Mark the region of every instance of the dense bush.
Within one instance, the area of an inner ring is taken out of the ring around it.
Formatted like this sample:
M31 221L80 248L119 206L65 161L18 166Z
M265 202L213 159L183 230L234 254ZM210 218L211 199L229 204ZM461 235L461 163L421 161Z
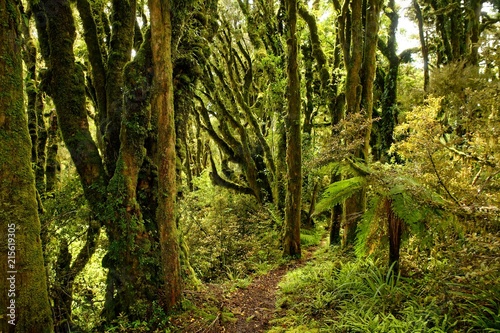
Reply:
M278 251L279 247L281 221L272 206L262 206L252 196L234 193L230 190L212 186L207 171L199 179L195 179L196 191L187 194L179 204L179 210L180 224L183 238L190 251L190 263L199 278L205 281L211 281L237 278L261 270L265 270L268 265L275 262L280 255Z

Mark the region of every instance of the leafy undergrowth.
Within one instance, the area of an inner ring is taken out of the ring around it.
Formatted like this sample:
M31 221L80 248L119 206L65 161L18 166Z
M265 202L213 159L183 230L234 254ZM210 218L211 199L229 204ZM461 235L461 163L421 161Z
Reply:
M487 233L473 234L449 240L434 247L432 253L422 253L407 250L402 259L403 272L399 277L387 273L386 261L361 258L357 259L351 254L334 247L321 249L313 260L303 267L288 273L280 284L277 303L278 312L270 333L299 332L500 332L500 236Z
M241 272L239 276L228 275L225 281L220 279L215 283L204 283L195 290L185 290L184 294L185 298L180 311L169 318L169 326L170 332L181 332L185 333L198 332L212 333L227 332L262 332L269 327L269 320L273 317L275 296L275 291L278 283L287 270L292 270L310 259L313 251L320 243L326 231L322 226L309 230L303 230L301 234L301 243L304 249L302 260L288 260L280 259L268 263L267 270L260 270L252 274L245 275Z

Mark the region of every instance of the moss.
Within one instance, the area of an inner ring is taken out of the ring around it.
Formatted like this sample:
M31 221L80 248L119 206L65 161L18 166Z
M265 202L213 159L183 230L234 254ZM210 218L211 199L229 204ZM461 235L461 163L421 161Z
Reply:
M52 328L51 313L48 299L47 290L40 238L40 223L38 218L36 197L33 172L31 168L31 142L28 131L26 115L24 111L22 67L20 47L18 39L20 33L17 29L19 21L19 15L15 1L8 0L0 4L0 22L4 22L6 29L0 29L0 81L3 92L0 96L0 148L0 223L3 235L7 234L6 228L10 224L16 224L15 238L16 254L14 268L7 266L7 260L3 260L0 264L2 271L17 270L16 279L16 330L21 332L51 332ZM0 286L2 293L9 289L6 279L2 279ZM2 252L6 254L7 246L6 239L2 239L0 245ZM1 321L0 331L9 331L6 321ZM4 310L7 306L7 297L1 297L0 304Z

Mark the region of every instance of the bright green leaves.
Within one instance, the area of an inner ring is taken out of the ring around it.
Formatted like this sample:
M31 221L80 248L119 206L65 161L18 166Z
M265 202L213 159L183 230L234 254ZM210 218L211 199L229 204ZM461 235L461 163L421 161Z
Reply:
M322 199L318 202L316 207L315 214L317 214L332 208L336 205L341 203L350 197L357 192L361 190L366 181L364 177L358 176L336 182L328 186L323 195Z

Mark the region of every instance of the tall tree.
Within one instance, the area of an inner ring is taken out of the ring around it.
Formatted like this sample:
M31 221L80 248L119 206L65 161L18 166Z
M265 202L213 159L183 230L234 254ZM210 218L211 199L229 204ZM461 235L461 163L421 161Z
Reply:
M40 222L38 217L34 174L31 165L31 145L26 114L24 108L23 76L21 48L19 1L7 0L0 3L0 20L2 24L0 31L0 82L2 89L0 96L0 207L1 233L0 248L2 252L0 267L1 271L0 296L2 318L0 322L0 332L53 332L51 312L48 297L40 237Z
M345 92L346 114L351 115L362 112L367 124L362 134L364 143L362 149L354 153L355 157L369 160L370 150L371 123L373 107L373 89L376 65L375 57L378 37L379 18L381 0L371 0L367 1L357 0L346 1L341 5L338 1L334 1L335 8L339 13L339 39L343 50L344 64L346 69ZM345 222L343 238L343 245L345 246L353 244L356 236L356 230L358 222L365 208L365 194L363 190L362 192L349 198L346 202Z
M300 116L301 107L299 74L298 63L298 42L296 29L297 21L297 13L298 7L297 0L287 0L286 4L287 12L287 47L288 51L287 64L288 86L287 91L288 105L288 109L286 117L286 138L287 190L285 208L285 219L283 245L283 254L286 256L301 257L300 234L300 222L302 190L302 173L301 134L301 125Z
M159 177L157 219L163 272L164 296L161 300L166 308L170 310L179 302L181 295L181 282L179 256L179 236L177 230L175 216L176 182L176 166L174 107L174 99L172 73L173 72L171 47L172 37L171 12L171 0L148 0L151 18L151 38L155 41L152 48L153 64L154 70L152 104L152 114L157 117L158 133L158 151L157 160Z
M164 54L171 43L171 25L165 16L172 14L171 3L151 3L151 21L155 28L141 31L136 23L136 1L112 1L111 15L99 14L102 4L81 0L76 2L84 33L89 67L85 68L76 62L73 50L75 38L75 26L68 0L44 0L33 4L42 53L48 65L45 81L46 90L54 99L61 133L78 172L85 194L96 220L89 225L86 245L74 263L83 263L93 254L101 224L107 228L108 250L103 260L103 266L108 269L106 296L103 313L108 324L122 313L131 320L142 319L152 315L155 300L168 311L178 301L180 294L179 251L174 214L175 192L175 177L171 178L171 167L175 165L174 133L168 132L174 128L171 100L172 86L172 74L164 71L167 66L172 71L171 54ZM97 144L92 138L89 129L86 105L86 94L96 110ZM184 24L182 13L193 3L176 4L176 16L180 24ZM151 32L159 40L164 41L163 46L152 53ZM71 281L67 281L64 294L71 296ZM66 268L72 278L79 272L71 266ZM63 260L65 254L61 253L60 262L68 265L71 260ZM130 61L132 48L136 49L136 56ZM148 23L148 18L140 13L143 23ZM70 320L70 309L65 309L66 317ZM65 307L71 306L71 302L60 302ZM87 82L83 78L83 71L87 71ZM177 44L183 35L179 31ZM155 101L150 108L152 94Z

